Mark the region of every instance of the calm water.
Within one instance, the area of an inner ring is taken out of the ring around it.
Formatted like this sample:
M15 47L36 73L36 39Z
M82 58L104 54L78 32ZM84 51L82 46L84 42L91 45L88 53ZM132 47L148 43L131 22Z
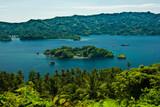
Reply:
M126 65L127 61L131 62L132 66L132 67L136 67L141 64L148 65L152 64L153 63L159 63L160 61L160 36L110 36L106 35L100 36L93 35L88 37L83 37L81 41L63 40L50 40L28 41L21 41L15 40L11 42L0 42L0 70L4 70L12 72L14 72L18 70L23 70L26 75L28 74L28 71L32 70L36 70L42 73L48 72L52 72L57 69L63 69L79 67L83 69L92 70L90 69L99 68L104 68L109 67L118 66L122 68L126 68ZM42 54L45 51L43 50L55 48L63 46L63 45L80 47L86 45L93 45L98 47L107 49L113 51L116 55L122 53L126 54L127 58L127 60L118 60L117 58L111 59L97 59L91 60L87 59L83 60L74 59L70 60L69 59L65 60L61 60L55 59L56 64L52 66L48 63L52 60L47 58ZM124 47L120 46L122 44L129 44L129 46L128 47ZM36 55L36 51L41 53L40 55Z

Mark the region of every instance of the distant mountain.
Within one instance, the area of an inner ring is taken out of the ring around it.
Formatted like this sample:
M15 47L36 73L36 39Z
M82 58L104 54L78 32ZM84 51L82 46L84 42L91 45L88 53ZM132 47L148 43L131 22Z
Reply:
M26 40L45 39L58 38L73 39L77 40L79 39L79 35L90 35L95 34L99 35L103 34L116 35L160 35L160 14L156 14L148 12L124 12L122 13L106 14L102 14L85 16L81 16L77 15L66 17L58 17L50 19L42 20L30 20L26 22L20 23L14 23L0 22L0 40L10 40L10 36L13 35L18 37L22 40Z

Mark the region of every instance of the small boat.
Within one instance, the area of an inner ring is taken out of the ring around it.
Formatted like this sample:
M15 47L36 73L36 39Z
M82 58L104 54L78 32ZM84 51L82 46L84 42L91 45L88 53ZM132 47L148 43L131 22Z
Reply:
M48 63L51 65L55 65L55 62L53 61Z
M121 44L121 46L129 46L129 44Z
M41 53L38 52L35 54L39 55Z

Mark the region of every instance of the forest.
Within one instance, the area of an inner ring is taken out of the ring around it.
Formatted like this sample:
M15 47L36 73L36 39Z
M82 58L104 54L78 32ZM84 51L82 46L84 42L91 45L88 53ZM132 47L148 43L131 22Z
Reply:
M11 41L11 37L10 37L5 33L0 32L0 41Z
M76 47L74 48L66 46L62 46L61 48L52 49L50 50L46 50L44 53L46 56L60 58L62 59L67 58L88 58L86 59L91 58L112 58L114 57L113 53L105 49L94 47L96 46L84 46L80 48Z
M22 71L18 71L17 73L11 73L3 71L0 72L0 106L3 107L159 107L160 105L160 64L153 64L149 66L140 65L138 68L133 68L129 65L127 65L129 69L123 70L117 67L102 69L95 69L91 71L82 70L78 68L58 71L54 71L54 73L46 73L44 76L37 71L31 71L26 81L24 78L24 75Z
M123 13L105 14L91 15L87 16L77 15L65 17L57 17L49 19L41 20L34 20L32 19L26 22L18 23L16 23L0 22L0 40L2 41L11 40L9 39L4 39L4 35L5 37L6 38L11 38L13 35L17 37L21 40L27 40L48 39L67 39L80 40L80 36L95 35L104 35L102 34L114 35L160 35L160 21L159 23L160 18L160 14L156 14L149 12L121 12Z

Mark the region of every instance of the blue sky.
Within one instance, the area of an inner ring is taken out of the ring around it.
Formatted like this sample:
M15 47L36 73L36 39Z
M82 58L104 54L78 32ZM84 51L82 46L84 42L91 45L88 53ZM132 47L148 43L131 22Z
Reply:
M30 19L41 19L52 18L56 16L66 16L78 14L79 15L86 15L104 13L110 13L128 11L139 12L150 11L156 13L160 13L160 0L0 0L0 21L17 22L21 22L26 21Z

